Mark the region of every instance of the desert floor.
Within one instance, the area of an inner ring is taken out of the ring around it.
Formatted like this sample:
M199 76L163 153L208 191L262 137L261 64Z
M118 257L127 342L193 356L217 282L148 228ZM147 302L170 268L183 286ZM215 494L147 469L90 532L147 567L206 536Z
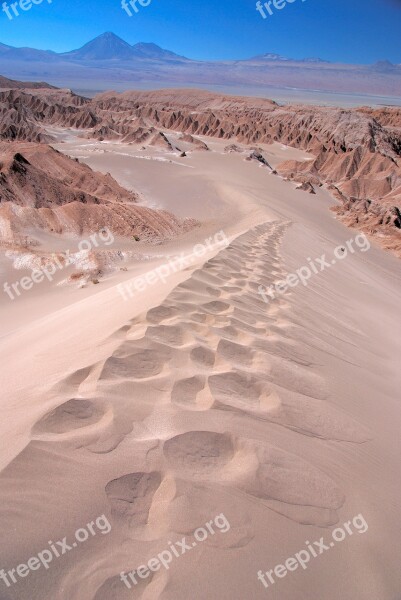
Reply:
M12 302L2 293L0 353L2 399L0 501L0 568L10 571L49 547L49 541L74 539L75 531L104 514L112 526L108 535L96 535L9 586L0 580L0 600L174 600L244 600L248 598L282 600L399 600L401 592L399 568L401 479L400 328L399 310L401 298L399 261L373 244L367 252L358 249L333 263L334 249L359 235L336 221L329 208L335 202L323 188L311 196L240 154L222 152L227 142L204 139L212 151L191 153L185 158L166 152L78 138L77 132L56 130L61 142L55 147L105 173L110 172L122 185L140 192L144 204L200 220L201 226L178 240L157 246L137 245L145 260L132 261L127 269L83 290L43 284ZM116 287L184 252L189 255L195 245L222 230L230 241L229 247L214 249L165 281L124 300ZM256 573L269 571L322 537L329 546L333 530L361 514L369 527L363 534L355 529L316 558L265 588ZM325 254L331 266L266 304L257 287L269 286ZM119 573L135 570L185 536L191 548L128 590ZM231 526L195 544L193 532L222 513ZM264 148L272 166L287 158L311 158L301 152L277 144ZM12 280L14 269L4 261L1 275Z

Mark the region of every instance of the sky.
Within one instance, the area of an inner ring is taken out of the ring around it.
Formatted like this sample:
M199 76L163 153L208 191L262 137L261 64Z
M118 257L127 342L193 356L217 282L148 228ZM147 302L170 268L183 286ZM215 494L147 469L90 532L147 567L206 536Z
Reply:
M33 4L29 10L19 10L19 16L9 20L4 12L0 12L0 42L14 46L26 46L63 52L77 48L105 31L112 31L130 43L151 42L190 58L212 60L226 60L246 58L268 52L278 53L293 58L319 57L325 60L365 64L387 59L395 63L401 63L401 0L291 0L279 11L272 5L273 14L264 19L256 9L256 0L151 0L148 6L138 6L139 11L131 17L121 8L121 0L43 0L41 4Z

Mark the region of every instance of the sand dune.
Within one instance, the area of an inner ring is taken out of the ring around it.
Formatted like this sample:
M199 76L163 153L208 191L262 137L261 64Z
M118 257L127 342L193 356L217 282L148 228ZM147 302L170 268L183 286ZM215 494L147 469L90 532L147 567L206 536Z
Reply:
M72 549L8 587L0 580L0 598L11 600L178 600L192 598L318 600L395 600L399 594L399 419L400 293L399 260L375 245L330 263L334 251L359 233L343 226L328 209L333 202L326 188L314 184L316 195L295 189L295 183L273 174L280 163L296 161L300 174L317 165L312 146L326 127L322 114L315 140L299 139L301 149L277 142L237 140L234 149L224 137L199 136L195 130L182 138L184 127L166 131L150 149L116 140L103 143L54 126L48 129L71 159L35 145L23 179L8 164L7 179L19 188L18 215L28 202L31 212L65 209L64 201L35 209L35 156L48 160L49 189L52 174L63 189L81 184L84 192L117 208L120 186L140 192L137 203L121 205L148 217L147 226L161 234L139 244L139 252L130 254L124 269L107 273L98 285L87 288L47 285L12 301L2 298L0 353L2 392L0 502L0 565L7 573L65 536ZM314 540L327 539L333 529L362 513L369 527L365 534L349 536L341 544L266 590L257 578L258 569L270 570ZM223 229L230 245L211 249L165 279L123 299L120 288L182 253L188 258L197 244ZM128 589L119 576L147 563L185 536L189 550ZM330 267L266 302L259 293L324 254ZM338 169L351 193L354 168L368 169L371 163L350 148L348 171L343 153L320 164L326 177ZM102 515L108 519L111 531L91 535L84 543L72 544L76 532ZM230 525L199 543L194 531L222 514ZM215 108L237 110L242 101L218 97ZM40 246L65 243L63 236L37 237ZM387 132L378 127L373 137L389 152ZM336 155L349 114L327 154ZM64 181L63 165L77 164L72 180ZM358 118L352 134L370 141ZM370 186L358 173L360 194L367 194ZM199 222L199 227L184 229L184 216ZM118 241L127 254L136 242ZM389 155L377 158L387 174ZM79 156L98 173L71 160ZM260 100L263 109L275 111L273 104ZM386 192L383 182L375 188L378 195ZM177 214L169 218L156 207ZM187 156L179 156L180 141Z
M97 512L106 512L114 527L107 540L92 539L90 550L82 548L52 566L52 577L38 572L34 587L18 582L18 598L32 600L43 596L64 600L96 600L186 597L181 584L193 574L199 562L206 567L212 555L224 565L224 580L231 597L242 597L245 588L260 599L266 593L253 578L256 567L242 567L245 578L241 585L233 571L246 554L257 556L257 567L272 559L276 525L286 532L288 553L298 539L320 535L321 528L331 528L354 509L368 513L374 528L379 515L367 497L356 500L348 486L347 462L374 460L370 444L379 435L359 404L345 408L334 400L339 387L325 369L333 359L337 366L356 359L352 373L369 368L367 358L361 356L355 340L363 335L346 316L335 320L336 338L320 334L308 326L309 295L288 294L269 307L256 292L257 283L269 283L286 273L282 240L292 229L290 222L277 220L253 227L170 292L163 302L126 322L114 339L113 350L96 365L58 383L66 400L47 412L33 425L29 446L3 471L2 516L15 514L25 523L35 513L37 524L31 523L19 542L14 539L7 561L15 564L38 545L43 507L54 506L46 522L46 536L59 537L58 503L72 507L68 529ZM194 529L223 510L231 525L230 531L206 541L202 552L178 560L169 571L161 570L128 591L118 575L148 561L181 533L191 539ZM347 566L338 554L332 560L347 581L351 595L362 593L364 598L391 598L387 593L370 592L352 572L365 559L356 552ZM296 578L276 592L280 598L292 598L300 583ZM320 320L330 301L330 294L315 309L313 321ZM270 527L270 536L264 537L260 519ZM25 492L16 503L15 495L23 485ZM326 599L338 597L323 587ZM326 567L318 570L324 586ZM3 523L7 541L12 531ZM79 492L72 482L80 480Z

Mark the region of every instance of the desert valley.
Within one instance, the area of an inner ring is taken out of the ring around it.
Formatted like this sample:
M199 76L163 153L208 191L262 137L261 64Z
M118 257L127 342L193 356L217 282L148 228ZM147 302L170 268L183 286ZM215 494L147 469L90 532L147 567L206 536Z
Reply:
M277 102L266 97L231 95L186 87L154 90L105 91L89 97L47 83L10 79L11 65L0 79L0 361L2 366L0 526L0 600L175 600L269 598L276 600L399 600L400 481L401 223L401 107L364 105L352 107ZM373 92L381 92L377 72L370 83ZM347 74L343 91L353 91Z

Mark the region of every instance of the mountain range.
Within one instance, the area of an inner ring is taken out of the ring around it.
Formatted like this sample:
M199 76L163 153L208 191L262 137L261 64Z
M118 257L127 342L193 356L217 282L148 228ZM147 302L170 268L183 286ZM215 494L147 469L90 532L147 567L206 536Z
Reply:
M135 87L196 86L215 88L222 86L234 86L249 94L252 88L284 88L355 94L401 97L401 65L395 65L384 59L373 65L353 65L330 62L317 58L294 59L274 53L267 53L246 59L227 61L199 61L182 56L155 44L142 42L132 45L111 32L106 32L77 49L62 53L25 47L19 48L0 43L0 72L6 77L23 80L42 79L54 85L69 88L101 91L112 88L121 91Z
M58 55L66 60L121 60L140 59L145 58L165 60L187 60L186 58L178 55L173 52L166 50L155 44L141 42L134 45L131 45L111 32L106 32L78 49Z
M163 48L153 43L141 42L131 45L118 36L111 32L105 32L78 49L67 52L59 53L49 50L39 50L27 47L18 48L0 43L0 56L12 60L24 60L31 61L40 60L53 62L58 60L85 61L100 61L115 60L126 61L138 59L155 59L169 61L189 61L192 60ZM275 53L267 53L237 62L254 61L293 61L295 60ZM296 62L328 62L318 58L306 58Z

